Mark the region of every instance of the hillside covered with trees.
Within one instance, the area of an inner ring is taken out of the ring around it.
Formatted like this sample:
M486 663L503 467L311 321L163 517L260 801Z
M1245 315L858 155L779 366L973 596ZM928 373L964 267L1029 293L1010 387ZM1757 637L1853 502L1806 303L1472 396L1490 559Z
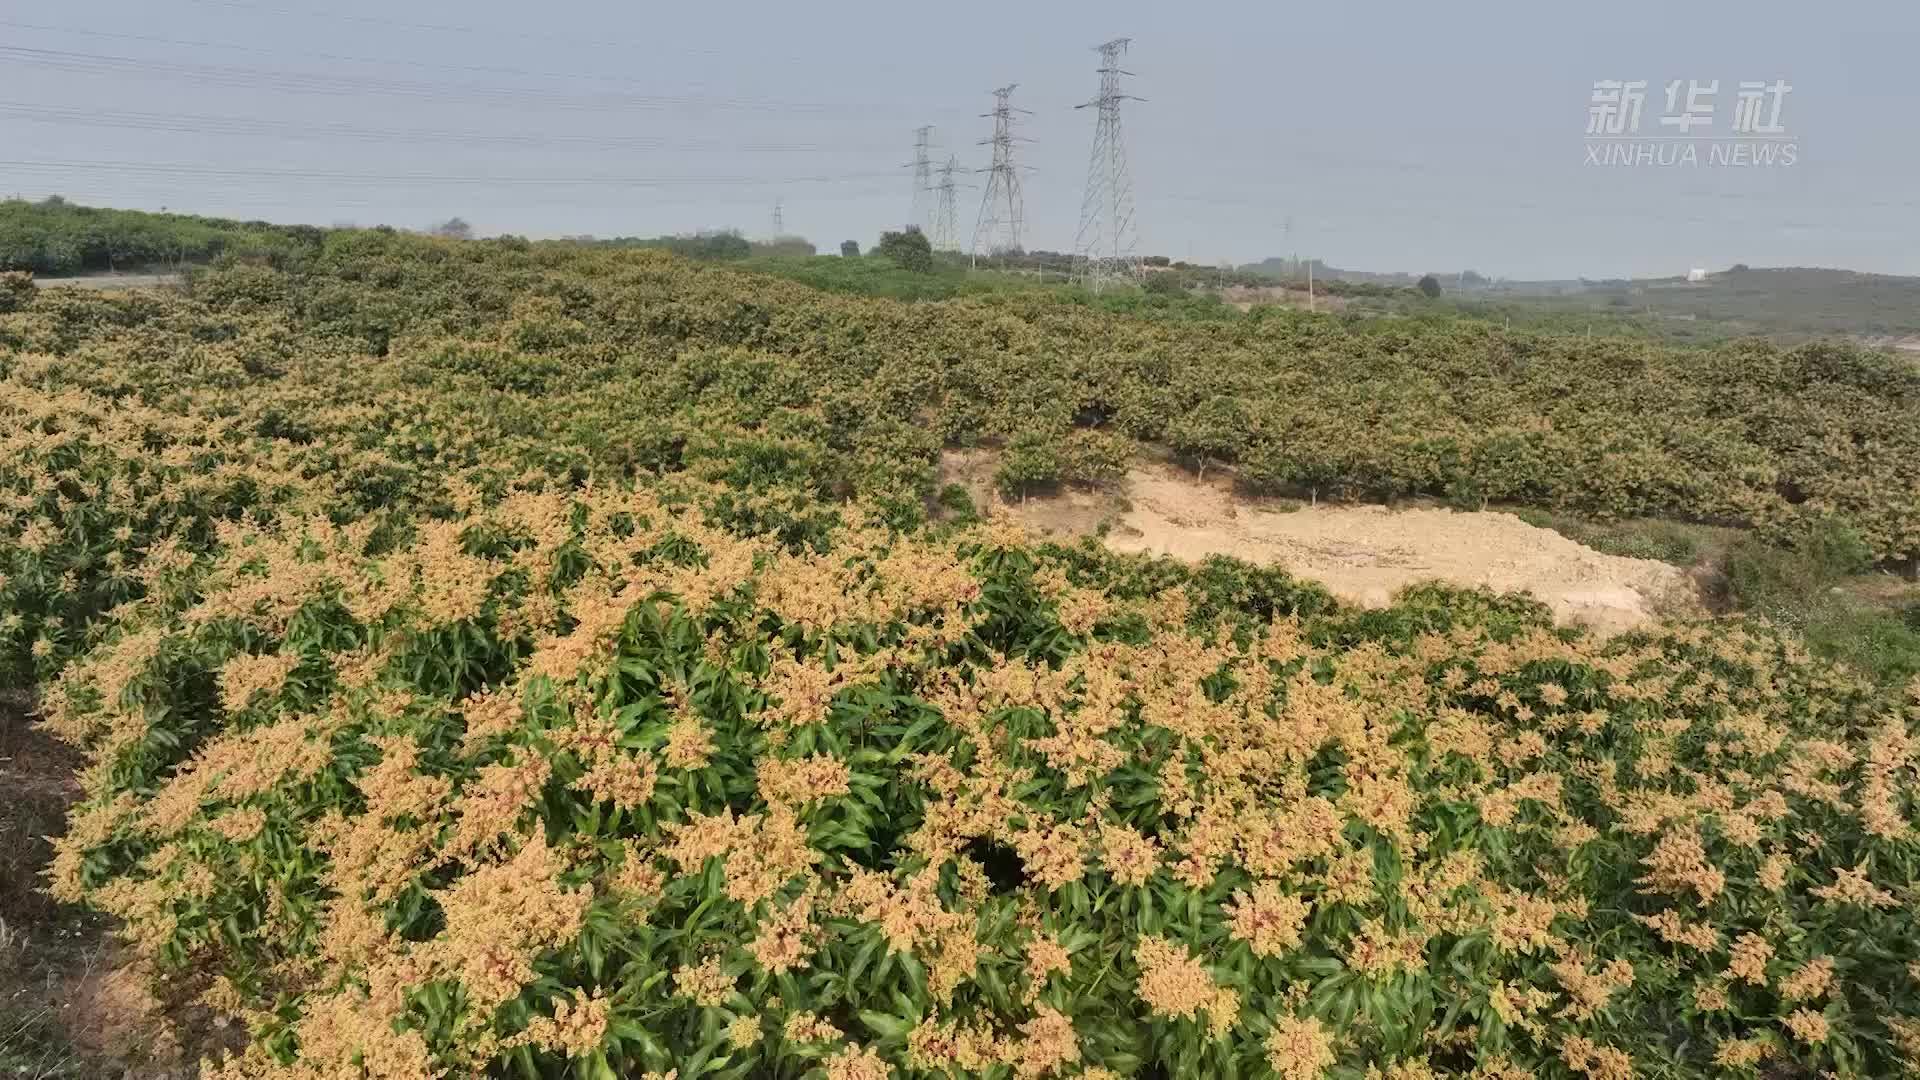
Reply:
M1789 548L1844 539L1868 557L1911 568L1920 549L1920 372L1844 343L1686 348L1456 324L1103 305L1041 288L916 301L829 291L654 250L333 230L289 260L222 258L180 290L99 294L0 279L0 671L84 758L79 802L46 870L54 894L116 918L138 976L228 1023L207 1080L457 1076L568 1077L1373 1077L1890 1076L1920 1068L1920 688L1824 661L1789 631L1744 617L1673 623L1607 640L1556 627L1530 598L1419 585L1382 610L1355 610L1271 567L1119 556L937 512L933 466L943 447L995 442L1019 484L1102 482L1146 441L1260 489L1368 499L1407 496L1730 522Z

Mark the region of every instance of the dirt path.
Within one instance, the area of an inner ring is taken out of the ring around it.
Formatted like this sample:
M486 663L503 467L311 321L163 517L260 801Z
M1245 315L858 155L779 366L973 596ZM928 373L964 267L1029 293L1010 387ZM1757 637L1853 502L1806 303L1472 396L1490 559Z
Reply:
M129 955L110 937L108 919L55 901L42 892L42 871L52 854L48 838L64 830L64 814L80 792L75 776L79 755L31 725L28 703L18 695L0 692L0 819L0 1076L32 1077L36 1080L90 1080L101 1077L182 1080L193 1072L176 1033L176 1025L152 991L150 979L128 965Z
M1602 633L1620 633L1667 614L1697 609L1696 591L1685 571L1661 562L1605 555L1504 512L1460 512L1433 508L1394 510L1376 506L1332 506L1268 509L1234 496L1225 484L1199 483L1186 473L1165 465L1142 465L1129 473L1124 496L1077 492L1003 505L1005 511L1037 531L1090 534L1105 520L1109 548L1196 560L1215 553L1282 567L1301 577L1319 582L1343 600L1367 606L1384 606L1399 587L1426 580L1530 592L1547 604L1562 623L1584 625ZM947 456L946 471L966 484L987 462L976 454Z
M34 278L34 285L43 288L53 288L60 287L107 291L114 291L175 285L184 280L183 275L167 273L154 274L103 274L69 277Z

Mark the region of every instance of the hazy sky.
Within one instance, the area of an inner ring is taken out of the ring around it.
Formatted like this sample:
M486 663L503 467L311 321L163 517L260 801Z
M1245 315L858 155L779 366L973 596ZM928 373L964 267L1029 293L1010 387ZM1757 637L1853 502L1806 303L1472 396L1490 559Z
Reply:
M419 226L458 213L484 233L645 235L729 226L764 235L779 197L787 228L829 250L848 237L865 244L909 216L912 128L935 124L936 156L983 168L991 87L1019 83L1029 248L1072 249L1093 130L1093 111L1072 109L1097 91L1095 43L1128 34L1131 101L1124 109L1143 252L1211 262L1298 253L1359 270L1463 269L1510 277L1665 275L1740 262L1920 273L1920 7L1910 0L1809 2L1251 2L699 3L305 0L0 0L0 192L291 221ZM1788 82L1780 120L1798 153L1792 167L1591 166L1584 149L1594 82L1647 80L1640 135L1662 135L1668 81L1719 81L1710 133L1728 137L1739 81ZM971 234L981 190L961 190L962 234Z

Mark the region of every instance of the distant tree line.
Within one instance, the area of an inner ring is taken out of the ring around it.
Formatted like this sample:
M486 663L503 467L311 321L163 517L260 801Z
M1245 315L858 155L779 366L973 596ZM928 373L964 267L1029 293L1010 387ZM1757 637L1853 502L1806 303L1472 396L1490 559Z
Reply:
M750 240L737 230L725 229L652 237L618 237L601 239L589 236L571 237L576 242L597 246L621 248L650 248L666 250L686 258L703 261L732 261L757 256L783 256L808 257L816 254L816 248L810 241L798 236L782 236L763 241Z
M36 201L17 199L0 200L0 270L28 271L45 276L208 263L225 254L255 255L274 260L300 250L317 250L325 231L309 225L282 226L263 222L79 206L55 196Z

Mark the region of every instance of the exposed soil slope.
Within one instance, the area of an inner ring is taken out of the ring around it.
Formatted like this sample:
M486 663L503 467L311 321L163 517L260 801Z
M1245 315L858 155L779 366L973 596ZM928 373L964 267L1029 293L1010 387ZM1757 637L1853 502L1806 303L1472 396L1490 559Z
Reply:
M1366 606L1385 606L1398 588L1424 580L1529 592L1550 606L1561 623L1584 625L1608 635L1631 629L1660 616L1698 607L1694 586L1685 571L1665 563L1603 554L1507 513L1330 505L1287 510L1266 507L1235 496L1225 483L1200 482L1185 472L1163 465L1142 465L1130 471L1123 496L1075 492L1008 503L991 496L991 503L1037 531L1088 534L1107 522L1106 544L1117 550L1147 552L1193 561L1216 553L1262 564L1276 564L1301 577L1321 583L1341 599ZM950 480L968 484L978 499L989 490L980 480L991 475L991 456L974 452L948 455L944 471Z

